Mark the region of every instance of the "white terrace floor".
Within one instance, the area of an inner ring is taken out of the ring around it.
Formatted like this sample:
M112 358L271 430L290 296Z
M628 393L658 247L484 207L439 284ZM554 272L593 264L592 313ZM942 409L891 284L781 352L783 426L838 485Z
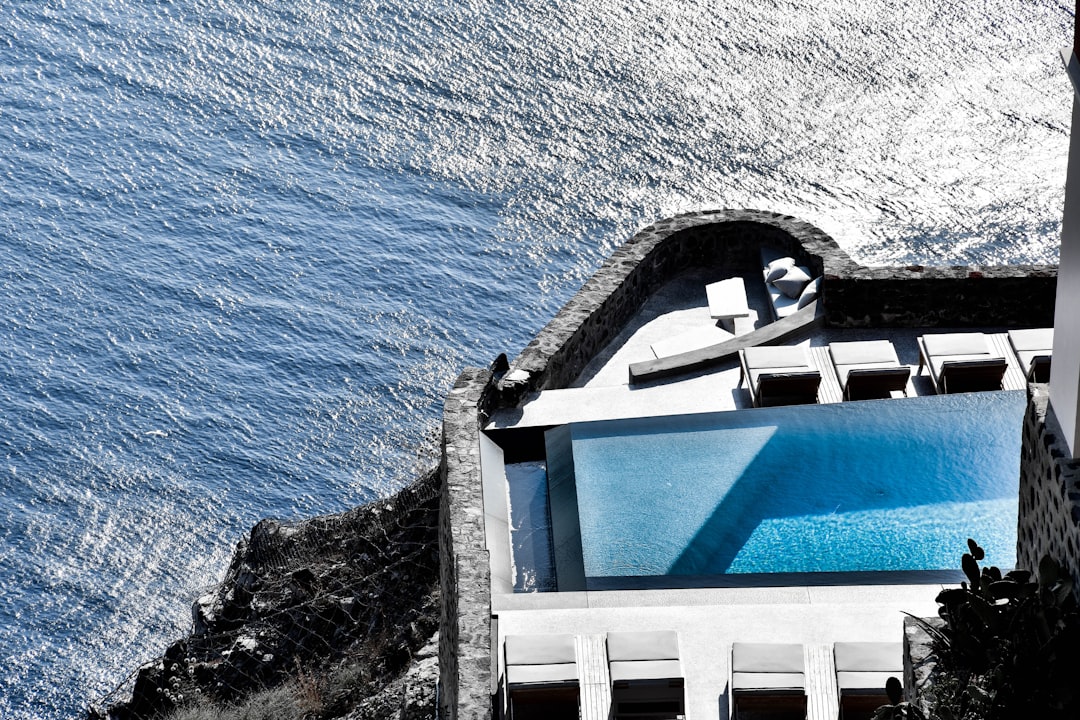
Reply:
M573 388L543 391L530 398L523 408L497 413L490 423L491 428L541 426L586 421L723 411L750 408L750 397L745 385L739 387L740 371L736 358L706 371L630 386L628 365L656 357L651 346L674 339L686 349L722 341L724 334L709 317L702 275L693 272L668 284L649 301L635 319L586 369ZM842 394L826 350L829 342L871 339L891 339L901 363L910 364L913 374L906 393L911 396L935 394L927 369L918 374L919 354L916 340L922 329L820 329L796 342L808 345L822 377L820 402L839 402ZM1026 381L1009 346L1004 329L985 328L990 344L1010 362L1004 381L1004 389L1024 390ZM767 317L763 288L757 298L747 282L751 311L759 317ZM950 332L945 328L933 328L926 332Z
M608 720L610 708L610 693L603 647L604 632L623 630L678 630L684 670L687 720L727 719L731 644L735 642L802 642L806 652L809 720L836 720L838 704L831 648L836 641L900 641L905 611L920 616L937 615L934 599L942 585L853 586L601 591L573 593L497 593L491 598L499 649L507 634L570 633L577 636L582 698L582 717ZM736 360L710 371L634 387L628 385L628 363L653 358L652 344L673 338L693 345L695 332L704 339L716 336L715 322L709 319L702 276L690 274L674 281L656 295L626 330L588 369L574 388L546 391L530 399L522 409L496 415L488 426L498 428L551 425L577 421L731 410L749 407L748 391L738 387L739 371ZM823 376L822 401L840 401L839 387L824 350L832 340L892 339L901 362L913 366L908 395L933 394L927 375L914 375L918 362L917 331L821 330L801 341L809 344ZM1011 364L1006 379L1006 389L1025 387L1002 334L987 329L994 343ZM750 295L751 308L764 309L763 296ZM508 555L495 551L492 558Z

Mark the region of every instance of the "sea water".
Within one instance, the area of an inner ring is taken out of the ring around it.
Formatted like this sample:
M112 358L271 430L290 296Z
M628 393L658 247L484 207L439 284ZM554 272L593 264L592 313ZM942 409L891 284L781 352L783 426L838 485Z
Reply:
M615 246L656 218L711 207L753 207L789 213L822 227L856 258L869 263L1055 262L1072 93L1056 51L1071 39L1071 6L1057 0L790 2L671 0L389 0L66 0L11 0L0 6L0 679L0 718L73 718L189 628L189 602L221 576L234 543L261 517L295 518L342 509L390 493L431 462L443 395L461 368L518 352Z

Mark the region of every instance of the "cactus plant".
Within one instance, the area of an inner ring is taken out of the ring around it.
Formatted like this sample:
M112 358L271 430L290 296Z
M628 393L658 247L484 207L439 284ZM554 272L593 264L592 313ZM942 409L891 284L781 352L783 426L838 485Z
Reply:
M939 720L1002 720L1015 718L1074 719L1080 716L1080 615L1072 579L1053 558L1043 558L1035 577L1026 570L1016 570L1003 574L997 567L980 567L985 554L974 540L968 540L968 552L962 556L961 567L966 578L959 588L947 588L938 594L939 614L945 625L939 628L915 618L930 635L940 658L939 668L950 677L933 690L928 710L929 717ZM894 703L881 709L880 720L917 715L886 714L903 704Z

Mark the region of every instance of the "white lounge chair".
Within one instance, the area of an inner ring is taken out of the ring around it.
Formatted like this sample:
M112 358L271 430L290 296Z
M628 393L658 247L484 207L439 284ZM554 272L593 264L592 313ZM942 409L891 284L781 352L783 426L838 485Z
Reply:
M506 636L505 641L506 687L509 713L512 720L577 720L579 711L579 685L574 636L562 634Z
M741 370L739 385L745 378L751 396L752 404L756 407L797 404L816 404L821 377L819 370L814 366L805 348L800 346L758 346L739 350Z
M1026 329L1008 330L1009 341L1020 363L1021 368L1028 382L1043 383L1049 383L1053 343L1053 328Z
M889 340L834 342L829 344L829 353L845 400L853 400L890 397L893 391L902 391L907 395L907 385L910 375L910 367L901 365L893 345Z
M747 716L792 719L805 718L807 703L803 646L799 644L737 643L732 646L732 665L731 693L734 720Z
M977 332L964 333L952 333L930 334L919 337L920 359L919 372L924 365L928 368L936 392L940 394L971 391L1000 390L1008 361L993 352L984 334Z
M836 642L833 647L839 697L841 720L869 720L877 708L890 702L885 689L889 677L903 678L903 653L902 644L898 642Z
M648 718L652 720L672 720L684 715L684 676L680 658L678 636L675 631L642 631L638 632L609 632L606 642L612 688L613 717L617 720L635 718Z

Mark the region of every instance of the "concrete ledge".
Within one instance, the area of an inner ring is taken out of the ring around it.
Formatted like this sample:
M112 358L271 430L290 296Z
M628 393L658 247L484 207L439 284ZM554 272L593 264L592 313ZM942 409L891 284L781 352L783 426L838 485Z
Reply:
M825 323L824 305L818 300L791 315L745 334L711 346L657 359L629 364L629 383L633 384L677 375L704 369L722 363L737 354L739 350L759 345L778 344L799 336Z

